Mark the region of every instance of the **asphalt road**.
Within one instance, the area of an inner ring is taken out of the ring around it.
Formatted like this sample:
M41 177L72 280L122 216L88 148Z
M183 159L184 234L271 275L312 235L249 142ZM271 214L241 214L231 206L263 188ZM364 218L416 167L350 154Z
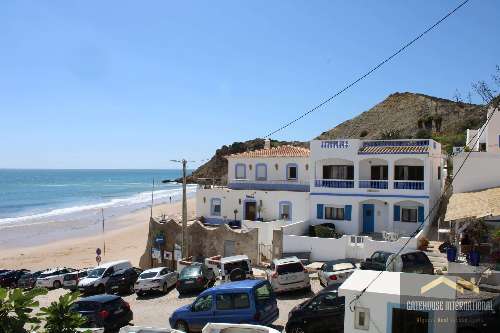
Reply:
M133 325L156 327L170 327L168 320L171 314L179 307L187 304L191 304L195 299L197 295L179 297L177 290L175 288L170 290L167 294L152 294L148 296L139 297L135 294L122 296L130 305L134 315ZM282 294L277 296L280 313L278 320L275 321L273 327L282 332L287 321L289 311L296 305L311 297L314 292L318 292L322 287L319 284L318 280L311 280L312 292L308 293L300 291ZM47 295L39 297L40 307L47 306L51 302L56 300L67 291L63 289L50 290Z

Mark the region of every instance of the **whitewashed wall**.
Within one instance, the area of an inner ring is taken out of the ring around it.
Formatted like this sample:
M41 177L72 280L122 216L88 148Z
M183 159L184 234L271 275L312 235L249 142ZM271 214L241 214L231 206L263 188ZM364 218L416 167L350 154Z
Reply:
M500 153L478 152L472 152L459 173L455 177L453 188L454 193L474 191L500 186ZM454 174L456 173L459 167L463 162L468 153L465 152L457 155L453 159Z
M282 220L279 220L267 222L254 221L244 220L241 227L249 229L258 228L258 243L266 245L272 245L273 237L273 230L279 230L288 223Z
M283 235L296 235L300 236L305 235L308 233L309 225L310 227L310 222L308 221L298 221L300 222L295 222L282 227Z
M235 179L235 164L244 164L246 167L246 179L249 181L256 181L256 164L265 164L267 167L267 181L285 181L287 178L287 170L286 168L287 164L295 163L298 167L298 177L297 182L301 183L302 182L307 183L309 180L309 157L270 157L266 158L228 158L228 183Z

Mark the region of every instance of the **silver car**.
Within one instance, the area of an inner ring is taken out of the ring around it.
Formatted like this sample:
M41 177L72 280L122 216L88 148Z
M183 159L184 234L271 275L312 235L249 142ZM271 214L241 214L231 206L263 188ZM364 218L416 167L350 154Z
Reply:
M345 259L341 259L339 260L329 261L322 266L318 272L318 277L321 285L326 286L336 284L341 284L357 269L358 269L355 263Z
M134 286L134 289L137 295L140 295L148 292L155 291L160 291L164 293L168 292L169 288L176 285L178 277L178 272L172 271L165 267L159 267L155 268L149 269L141 273Z
M266 272L267 279L276 293L302 289L311 289L309 274L300 260L296 257L288 257L290 258L276 259L272 260L271 267Z

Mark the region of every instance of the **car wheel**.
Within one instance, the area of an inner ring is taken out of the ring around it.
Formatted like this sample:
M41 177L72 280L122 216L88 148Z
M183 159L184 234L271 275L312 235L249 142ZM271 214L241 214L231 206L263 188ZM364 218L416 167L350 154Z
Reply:
M168 286L166 282L165 282L162 287L162 290L163 294L167 294L168 292Z
M187 323L183 321L177 321L175 325L175 329L180 331L188 333L189 331Z
M61 287L61 282L57 280L55 282L54 280L53 287L55 289L57 289Z
M305 329L301 326L299 325L294 325L290 327L288 331L287 329L287 333L306 333Z
M132 285L131 283L129 286L129 293L132 294L135 292L134 287L133 283Z

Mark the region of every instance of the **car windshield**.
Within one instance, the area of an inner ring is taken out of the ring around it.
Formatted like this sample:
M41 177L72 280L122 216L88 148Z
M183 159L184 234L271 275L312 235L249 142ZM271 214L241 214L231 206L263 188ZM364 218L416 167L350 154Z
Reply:
M71 280L76 279L78 275L76 273L74 274L66 274L64 277L64 281L68 281Z
M76 312L91 311L95 311L99 309L100 308L100 304L96 302L92 302L80 301L81 302L76 302L71 306L71 310Z
M91 278L95 278L99 277L104 273L105 269L106 268L98 268L91 270L87 276L87 277Z
M157 274L157 272L145 272L139 275L141 276L138 276L142 279L146 279L155 277Z
M199 276L201 268L200 266L188 266L183 269L180 274L180 278L187 278Z
M330 263L326 265L325 271L333 272L335 271L339 271L353 269L357 268L354 265L354 264L347 262L343 263Z

